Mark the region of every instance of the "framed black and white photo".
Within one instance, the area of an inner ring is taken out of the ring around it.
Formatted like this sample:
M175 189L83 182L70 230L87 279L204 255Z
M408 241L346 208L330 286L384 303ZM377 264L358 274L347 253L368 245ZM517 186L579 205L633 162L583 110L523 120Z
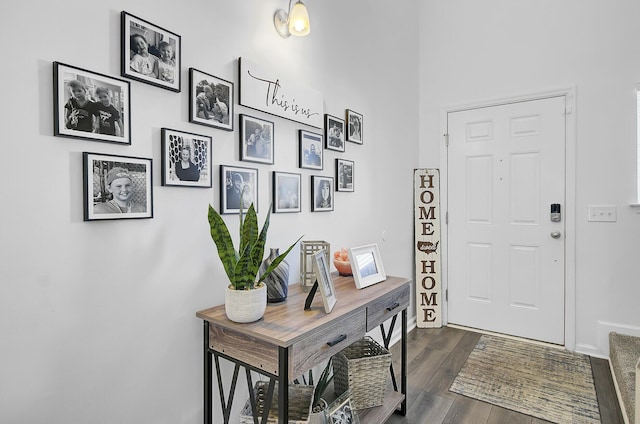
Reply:
M253 202L254 208L258 213L258 170L254 168L249 168L221 165L220 170L221 177L220 180L220 194L221 198L220 205L221 214L236 214L240 212L241 204L245 212Z
M121 15L121 37L122 41L121 74L126 77L157 86L180 93L181 87L181 36L123 11Z
M344 120L328 114L325 114L325 148L331 150L342 152L345 152L345 140L344 136L345 128L345 122Z
M333 177L317 176L311 176L311 184L312 212L325 211L333 211L334 209L333 195L334 187L333 189L334 181Z
M352 110L348 109L346 111L346 118L347 132L346 139L347 141L359 144L363 144L363 115L360 114Z
M57 62L53 62L54 88L54 135L125 144L131 144L130 82Z
M233 83L195 69L190 67L189 72L189 121L195 123L220 129L229 131L233 131L233 103L234 95L233 91L234 87Z
M356 288L361 289L371 285L385 280L386 276L378 248L377 243L363 246L351 248L348 251L349 258L356 286Z
M354 162L349 160L341 159L336 159L336 180L337 182L336 191L343 192L354 192Z
M84 221L141 218L153 218L152 167L152 159L83 152L83 195Z
M284 213L301 212L301 174L273 171L273 213Z
M299 130L299 168L322 170L323 168L323 135L303 130Z
M162 186L171 186L202 187L208 188L212 187L211 159L212 145L212 137L162 127L161 133L162 139Z
M270 121L261 119L246 115L240 113L240 160L245 161L272 164L274 163L274 123Z
M337 301L336 293L332 278L329 269L329 264L324 249L323 249L313 253L313 266L319 288L322 296L325 313L330 313Z
M358 424L360 423L357 411L353 406L353 403L351 397L351 392L348 390L345 392L329 405L327 413L328 420L326 424Z

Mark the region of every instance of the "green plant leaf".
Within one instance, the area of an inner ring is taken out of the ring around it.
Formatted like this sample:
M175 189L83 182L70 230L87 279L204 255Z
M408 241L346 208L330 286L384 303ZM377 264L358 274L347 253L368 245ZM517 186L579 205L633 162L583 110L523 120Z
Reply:
M230 234L224 221L218 212L209 204L208 218L210 225L210 231L211 237L215 243L217 248L219 257L225 269L225 271L231 283L234 283L235 270L238 259L238 255L234 247Z
M243 221L241 221L240 232L240 239L239 252L243 252L247 246L253 246L258 238L258 228L257 215L253 204L251 204L245 216Z

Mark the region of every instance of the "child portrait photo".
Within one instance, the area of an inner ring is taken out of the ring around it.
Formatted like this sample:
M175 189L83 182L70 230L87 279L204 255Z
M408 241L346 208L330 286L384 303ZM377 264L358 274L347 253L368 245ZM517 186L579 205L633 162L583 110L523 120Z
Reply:
M123 76L154 85L176 92L180 92L181 83L181 36L157 26L123 11L121 15L122 50L121 71Z
M211 165L212 161L211 155L212 137L204 135L195 134L166 128L162 128L162 186L212 187Z
M300 156L299 158L300 168L312 169L319 170L323 170L323 135L303 130L299 130L299 152Z
M130 133L130 83L126 81L57 62L53 62L54 84L54 135L73 137L124 144L131 144Z
M220 168L221 177L220 181L221 185L220 193L221 197L220 208L222 214L239 214L241 207L245 212L253 202L256 212L258 212L258 206L257 202L258 196L257 190L258 186L258 170L254 168L235 167L231 166L221 165Z
M273 213L282 213L301 212L301 174L273 171Z
M321 211L334 211L333 194L333 184L334 180L332 177L328 177L313 175L311 178L311 189L312 212Z
M274 142L273 138L274 130L274 124L273 122L241 114L240 117L240 160L245 161L272 164L274 163Z
M195 69L190 67L189 74L190 85L189 98L189 122L196 123L229 131L233 131L233 118L234 114L233 109L233 83Z
M152 185L152 159L118 156L83 152L83 166L84 180L83 189L84 221L140 218L153 218Z

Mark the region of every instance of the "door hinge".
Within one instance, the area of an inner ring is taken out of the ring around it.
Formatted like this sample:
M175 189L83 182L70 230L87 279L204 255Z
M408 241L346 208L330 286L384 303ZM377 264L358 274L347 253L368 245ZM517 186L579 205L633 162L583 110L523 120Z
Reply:
M448 289L445 289L445 301L448 302Z
M445 214L445 224L448 224L448 211L446 211Z
M443 136L446 148L447 147L449 146L449 134L444 134Z

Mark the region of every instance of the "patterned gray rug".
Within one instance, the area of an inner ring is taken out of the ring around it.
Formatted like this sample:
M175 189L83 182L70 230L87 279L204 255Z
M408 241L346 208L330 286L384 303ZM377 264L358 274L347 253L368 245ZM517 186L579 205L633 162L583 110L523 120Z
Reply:
M587 356L549 347L483 334L450 387L450 391L528 415L556 423L600 423L600 416L590 363Z

